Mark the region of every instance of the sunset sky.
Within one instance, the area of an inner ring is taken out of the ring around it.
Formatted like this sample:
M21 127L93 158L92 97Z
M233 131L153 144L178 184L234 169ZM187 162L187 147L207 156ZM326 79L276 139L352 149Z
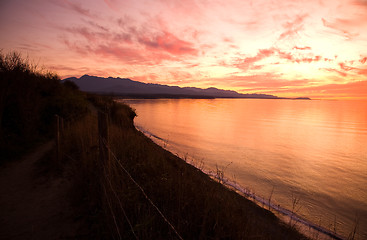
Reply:
M87 74L105 77L125 77L139 81L181 86L212 87L235 90L244 93L263 93L286 97L339 98L367 98L367 0L257 0L251 1L237 0L102 0L1 0L0 5L0 48L4 54L15 49L35 63L55 72L62 78Z

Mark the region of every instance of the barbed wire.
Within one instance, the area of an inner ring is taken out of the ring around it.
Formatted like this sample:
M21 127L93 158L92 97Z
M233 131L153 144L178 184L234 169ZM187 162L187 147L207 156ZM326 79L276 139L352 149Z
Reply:
M143 195L147 200L156 210L163 219L165 221L180 240L184 240L183 239L176 229L157 206L148 196L145 192L143 188L139 185L131 175L121 163L114 153L110 148L106 142L106 140L102 138L102 142L111 154L117 163L118 165L122 170L129 178L139 189ZM135 238L138 239L133 229L133 227L130 221L127 216L125 211L122 206L122 204L117 194L113 188L110 179L109 179L105 176L109 183L112 191L116 198L118 199L120 207L126 219ZM110 202L107 198L107 192L105 187L103 184L103 189L105 193L107 201L108 204L113 218L120 240L122 238L121 237L116 220L115 215L113 212L112 207ZM65 156L75 161L72 157L64 152L62 152Z
M106 199L111 212L114 222L119 238L120 239L122 239L120 234L119 227L118 227L115 215L112 209L112 207L107 194L106 188L105 187L103 183L102 186L103 187Z
M118 159L114 153L109 147L106 142L104 138L103 141L103 143L116 161L120 167L126 174L130 179L140 190L144 196L148 201L156 210L163 219L170 227L174 232L180 240L184 240L183 239L172 224L170 222L164 215L156 205L148 196L145 192L143 188L137 183L131 175L125 168Z
M128 223L133 234L135 238L135 239L139 239L138 238L135 233L132 225L123 207L122 208L122 204L119 197L118 196L112 185L111 181L110 180L107 176L106 174L105 176L109 183L111 189L119 203L121 209Z
M119 237L119 239L122 239L120 233L113 210L109 200L108 197L105 186L102 184L107 202L113 218L117 233L118 233ZM132 227L130 222L126 214L125 213L124 208L123 210L122 206L120 202L120 206L124 214L124 215L128 222L130 226L131 227ZM72 157L64 152L61 153L71 160L76 162L76 160ZM137 239L138 239L135 234L135 232L131 229L133 233L136 238ZM112 186L111 184L111 188L113 192L115 191L112 188ZM118 196L116 195L115 195L116 197ZM118 200L120 201L119 198ZM107 179L107 176L106 177Z

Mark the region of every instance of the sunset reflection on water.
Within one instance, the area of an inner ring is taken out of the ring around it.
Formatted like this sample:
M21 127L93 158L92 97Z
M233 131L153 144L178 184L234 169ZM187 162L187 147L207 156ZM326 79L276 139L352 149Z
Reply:
M327 228L336 223L337 232L346 236L352 231L356 214L359 219L359 228L362 238L367 237L367 163L367 101L318 101L243 99L214 99L196 100L159 99L155 100L124 100L137 110L138 116L135 121L136 125L163 139L169 150L182 156L187 155L204 164L204 168L215 170L216 167L225 168L225 174L242 185L251 189L261 196L268 198L274 186L273 201L288 209L292 208L292 198L300 198L300 208L298 213L312 222L321 224Z

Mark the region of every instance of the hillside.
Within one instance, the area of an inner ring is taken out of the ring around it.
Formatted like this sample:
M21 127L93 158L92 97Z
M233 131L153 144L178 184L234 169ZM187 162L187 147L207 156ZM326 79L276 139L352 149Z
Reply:
M170 97L174 98L176 97L199 98L201 97L206 98L254 98L279 99L276 96L263 94L243 94L230 90L225 90L214 88L210 88L204 89L192 87L183 87L154 84L140 82L125 78L113 78L111 77L107 78L85 75L79 78L72 77L62 80L65 81L69 81L73 82L83 91L95 93L115 95L125 97L147 97L151 98L160 97Z

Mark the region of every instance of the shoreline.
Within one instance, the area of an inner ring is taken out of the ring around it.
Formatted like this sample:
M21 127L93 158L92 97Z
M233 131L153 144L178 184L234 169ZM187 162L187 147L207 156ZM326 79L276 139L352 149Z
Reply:
M156 144L160 147L169 152L179 157L183 161L189 164L208 176L222 184L224 186L230 189L235 191L235 192L256 204L260 207L273 213L283 222L286 224L291 224L293 220L297 226L297 230L301 233L312 239L315 239L315 234L317 240L330 239L341 240L345 240L348 238L333 232L302 217L288 209L282 207L278 204L271 203L266 199L258 195L257 195L247 188L242 186L236 182L223 176L217 176L219 175L211 170L202 169L196 166L193 161L186 161L185 159L170 151L166 144L165 139L162 138L146 130L141 127L133 125L135 128L149 138Z
M300 227L312 229L322 234L326 237L338 240L346 240L346 238L338 234L332 232L323 227L313 223L307 220L295 213L287 209L282 207L278 204L269 203L269 201L264 198L259 196L252 192L248 189L243 187L239 184L227 178L220 179L214 172L202 170L202 172L215 179L219 180L225 186L229 188L234 190L247 199L255 203L259 206L274 213L282 215L286 219L280 218L285 224L290 223L293 221L302 225L298 227ZM300 232L309 235L310 235L309 231L305 230Z

